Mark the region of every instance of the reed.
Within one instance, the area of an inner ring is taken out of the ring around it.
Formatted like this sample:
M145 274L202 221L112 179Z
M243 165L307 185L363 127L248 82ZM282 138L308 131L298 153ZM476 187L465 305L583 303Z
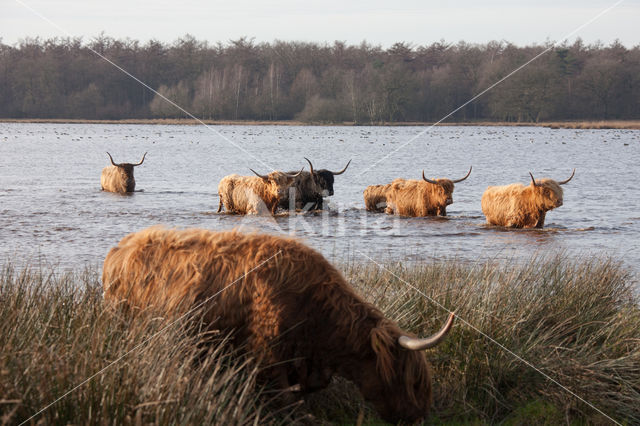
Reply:
M187 320L171 323L149 311L132 318L115 309L106 308L102 301L102 291L96 272L58 274L27 269L17 271L11 267L5 267L0 275L0 424L16 424L26 420L47 406L54 404L33 418L32 424L158 424L228 424L263 423L269 420L262 412L264 403L259 397L260 392L255 383L256 369L249 360L236 356L223 339L203 350L201 334L186 331Z
M47 118L0 118L0 123L61 123L84 124L167 125L221 125L229 126L234 125L268 126L272 125L283 126L311 126L315 125L326 126L327 122L309 122L293 120L198 120L187 118L158 118L140 119L136 118L115 120ZM640 129L640 120L585 120L581 121L528 122L475 121L459 122L448 122L438 123L437 126L471 126L542 127L576 129ZM357 124L353 122L341 122L331 122L330 126L434 126L432 122L388 122Z
M382 269L377 266L350 265L347 272L352 282L390 317L397 319L402 327L421 335L428 335L437 330L447 314L441 306L457 312L458 321L444 343L429 352L429 357L434 367L435 387L434 413L437 419L479 419L483 422L499 422L524 416L524 421L535 412L541 417L540 423L572 422L609 423L607 418L566 390L570 390L619 422L640 423L640 330L640 312L637 295L637 280L621 264L609 258L570 259L557 253L552 256L538 257L520 265L508 265L489 262L473 265L450 261L407 267L401 264L387 265ZM541 373L548 375L567 389L551 381ZM517 358L514 354L529 362L535 369Z
M445 308L457 311L458 320L445 342L428 352L434 369L435 395L433 414L426 422L431 424L503 422L507 424L606 423L608 418L543 375L541 371L617 421L631 424L640 423L640 315L635 276L613 258L570 258L557 254L518 264L492 263L470 264L452 260L414 265L388 262L383 265L352 263L341 267L350 282L367 298L406 329L423 336L436 331L446 316ZM230 346L224 337L193 332L194 317L174 324L151 311L132 317L103 304L98 270L67 273L4 266L0 276L0 425L22 422L76 386L81 385L30 421L51 424L212 424L365 423L380 423L374 411L364 403L356 388L344 379L336 379L328 389L309 396L304 404L283 406L272 392L256 383L257 366ZM499 344L531 363L535 368L530 367Z

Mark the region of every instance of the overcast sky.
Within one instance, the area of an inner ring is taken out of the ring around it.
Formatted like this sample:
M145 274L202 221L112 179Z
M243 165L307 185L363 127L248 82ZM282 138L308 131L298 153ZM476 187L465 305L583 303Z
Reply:
M580 0L523 2L513 1L470 1L446 2L392 0L342 1L242 0L219 1L171 0L140 1L130 0L0 0L0 37L5 44L13 44L26 37L80 36L87 42L102 32L111 37L136 39L144 42L150 39L171 42L189 33L200 40L225 42L245 36L255 38L256 42L270 42L275 40L321 42L345 41L350 44L358 44L364 40L371 44L386 47L400 41L421 45L430 44L437 41L483 43L493 40L505 40L521 46L562 40L573 31L619 1ZM589 44L598 40L606 44L618 39L628 47L640 45L640 0L627 0L570 37L570 43L579 37ZM55 26L33 13L25 5L49 19Z

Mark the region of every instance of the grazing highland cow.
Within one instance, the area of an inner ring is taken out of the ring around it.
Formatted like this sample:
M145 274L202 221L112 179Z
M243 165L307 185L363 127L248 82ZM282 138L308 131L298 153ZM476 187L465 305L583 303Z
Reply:
M101 179L101 188L105 191L121 193L130 193L135 190L134 167L142 164L145 158L147 153L144 154L140 162L136 164L128 163L122 163L118 164L114 162L112 156L107 152L111 162L112 166L107 166L102 170Z
M323 197L327 196L331 196L335 193L333 187L334 181L334 176L340 175L344 173L350 164L351 159L341 171L335 172L326 169L314 170L311 161L305 157L305 159L309 164L310 168L310 172L304 172L297 177L294 183L289 190L295 189L295 208L300 209L314 210L323 208ZM284 209L290 209L290 204L289 193L280 199L279 206Z
M262 367L261 378L285 390L299 389L303 394L329 386L332 375L339 375L354 382L383 418L391 422L420 420L428 414L432 398L431 373L424 350L438 344L448 332L453 322L453 313L438 333L424 340L409 336L377 309L357 295L344 278L322 255L296 240L263 234L244 234L236 231L222 232L195 229L175 230L153 227L124 237L107 255L102 276L105 299L138 309L154 308L174 317L202 305L202 321L209 329L231 334L231 341L255 357Z
M261 175L250 169L258 177L246 176L240 176L236 174L225 176L219 183L218 190L220 201L218 212L221 212L223 205L227 211L242 214L275 214L280 198L283 197L289 187L300 174L302 170L296 174L292 175L277 171L272 172L266 175Z
M546 212L563 205L563 189L559 186L569 182L575 174L575 168L570 177L560 182L550 179L535 180L530 172L531 183L528 187L519 183L503 186L489 186L484 193L481 200L482 210L489 224L515 228L543 228Z
M425 178L424 171L422 173L423 180L410 180L398 178L393 181L383 194L379 194L375 205L380 206L385 200L381 200L383 195L386 200L386 205L385 213L392 214L416 217L437 215L446 216L446 207L453 203L452 196L454 188L454 184L466 180L471 172L472 168L471 166L466 176L460 179L454 180L443 178L433 180ZM371 189L370 195L375 195L375 189ZM381 211L381 207L377 207L375 211ZM365 196L365 204L368 203Z
M364 194L365 207L367 211L380 212L384 212L387 205L386 193L392 185L390 183L385 185L375 185L369 186L365 189Z

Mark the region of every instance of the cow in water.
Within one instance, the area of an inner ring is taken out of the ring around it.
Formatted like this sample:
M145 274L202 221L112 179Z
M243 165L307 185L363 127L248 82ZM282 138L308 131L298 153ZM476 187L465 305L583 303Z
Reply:
M365 189L364 194L365 207L367 211L378 212L382 213L386 210L387 204L386 194L392 184L386 184L384 185L375 185L369 186Z
M575 176L575 168L570 177L566 180L558 182L552 179L545 178L536 180L530 171L531 182L528 186L518 183L502 186L489 186L483 194L481 201L482 210L489 224L515 228L543 228L545 220L546 212L563 205L563 189L559 186L567 183Z
M270 235L233 231L219 232L197 229L178 230L153 227L126 236L106 255L102 277L105 299L134 312L151 308L173 318L197 310L202 316L197 323L207 329L230 333L231 342L254 357L261 367L261 380L285 390L306 393L327 387L335 374L356 383L365 399L372 403L382 418L391 422L415 422L428 416L432 399L432 373L424 350L440 343L452 326L454 315L450 314L444 326L433 336L421 339L403 331L377 308L363 300L346 281L342 274L319 253L295 239Z
M140 162L135 164L129 163L115 163L111 155L107 152L112 165L104 168L101 175L101 187L104 191L120 193L131 193L135 190L134 167L139 166L143 163L147 153L145 152Z
M296 178L294 183L290 188L288 192L295 192L295 209L301 209L312 210L323 209L323 197L334 195L334 176L343 174L347 169L351 161L351 159L342 170L335 172L325 169L315 170L310 160L305 157L305 159L309 164L310 168L310 172L303 172ZM284 209L290 209L290 194L288 193L280 199L279 206Z
M463 181L469 177L472 167L463 178L453 180L446 178L428 179L422 171L422 180L415 180L398 178L387 185L378 185L367 187L364 193L366 210L377 211L384 211L388 214L417 217L438 215L446 216L446 207L453 203L452 195L455 184Z
M220 201L218 212L221 212L224 206L228 212L242 214L275 214L280 200L294 181L302 172L302 169L296 174L289 174L279 171L275 171L265 175L262 175L250 169L257 176L241 176L236 174L225 176L219 183L218 190Z

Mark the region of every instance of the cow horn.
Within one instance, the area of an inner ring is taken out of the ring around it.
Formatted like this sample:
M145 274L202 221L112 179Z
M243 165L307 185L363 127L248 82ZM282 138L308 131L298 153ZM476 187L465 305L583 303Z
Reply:
M470 166L470 168L466 176L462 178L457 180L453 180L453 183L458 183L462 181L463 181L468 178L472 170L472 166Z
M438 185L439 183L437 181L431 180L425 177L424 170L422 172L422 176L425 181L432 184Z
M252 169L250 168L251 171L259 177L265 180L267 180L268 179L268 175L261 175Z
M112 157L110 153L108 152L106 152L108 155L110 159L112 165L118 167L121 165L114 162Z
M351 161L351 159L350 159L346 166L340 171L338 172L334 172L330 171L334 176L336 175L340 175L344 173L348 167Z
M311 162L308 158L304 157L307 162L309 163L310 167L310 174L312 179L315 180L313 167Z
M138 166L142 164L146 156L147 152L145 152L140 162L136 164L133 164L133 166Z
M531 172L529 172L530 175L532 180L532 184L535 186L540 186L540 185L536 183L534 178Z
M440 330L435 334L427 338L419 339L421 338L414 338L403 335L398 338L399 345L406 349L418 351L419 350L424 350L436 346L446 335L449 331L454 321L455 313L451 312L446 322Z
M299 176L302 172L304 168L304 166L298 173L294 174L290 174L284 173L284 175L290 178L294 178Z
M567 183L574 177L575 173L575 168L574 168L572 173L570 177L566 180L559 182L557 183L560 185L566 184Z

